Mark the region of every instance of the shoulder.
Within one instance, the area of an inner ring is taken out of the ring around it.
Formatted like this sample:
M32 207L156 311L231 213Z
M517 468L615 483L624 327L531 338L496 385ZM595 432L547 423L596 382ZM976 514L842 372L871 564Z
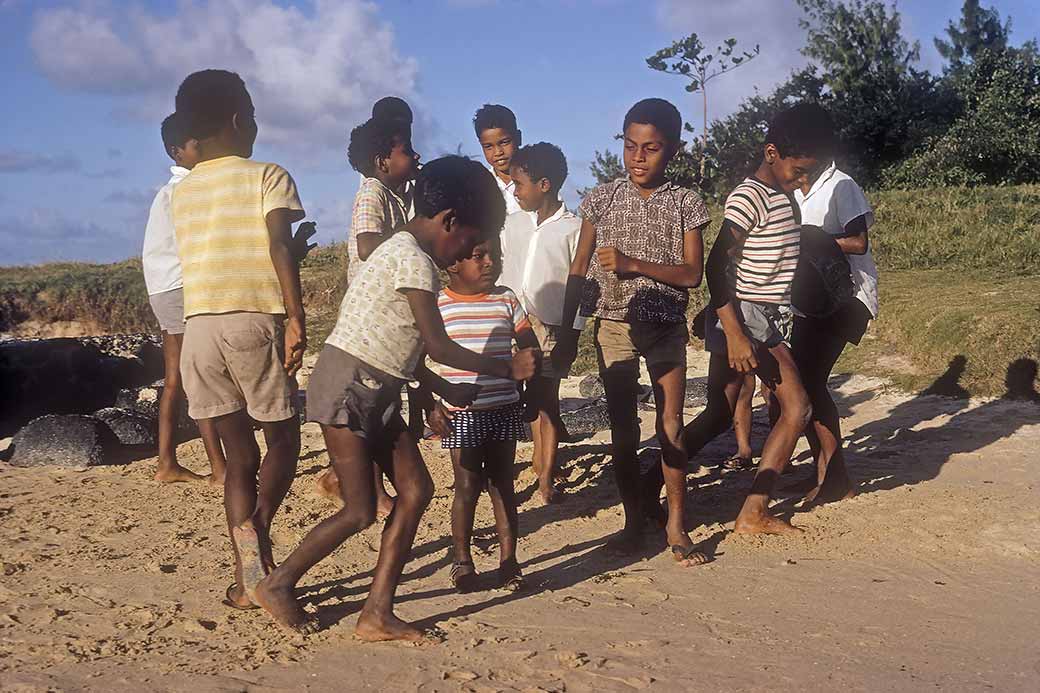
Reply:
M513 291L505 286L497 285L488 293L489 299L512 304L518 303L518 299Z
M530 213L521 210L507 215L504 226L504 228L511 229L520 229L531 225Z
M726 198L726 206L743 202L757 204L764 204L767 202L771 192L769 188L763 184L751 178L747 178L737 185Z

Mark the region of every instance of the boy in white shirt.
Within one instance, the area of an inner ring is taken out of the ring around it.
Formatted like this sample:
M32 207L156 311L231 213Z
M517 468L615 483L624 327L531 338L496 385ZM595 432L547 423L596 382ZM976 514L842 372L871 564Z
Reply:
M162 122L161 135L166 152L176 164L170 168L171 178L158 192L151 206L145 233L142 256L142 267L150 304L161 330L164 365L164 385L159 404L158 429L159 433L158 466L155 479L163 483L201 480L205 478L181 466L176 459L176 431L179 415L185 396L179 368L181 349L185 328L182 268L178 254L170 206L173 187L186 177L199 159L197 140L188 136L180 116L172 114ZM220 487L224 482L226 460L212 420L199 420L198 426L211 466L210 483Z
M503 196L507 215L520 211L520 207L514 196L514 185L510 173L512 157L522 142L522 132L518 129L515 114L507 107L496 104L485 104L475 114L473 120L474 129L486 161Z
M527 312L543 353L548 356L556 345L563 314L567 278L576 249L582 221L559 200L559 192L567 176L567 164L563 153L554 145L542 142L519 149L512 157L510 171L515 198L522 210L508 216L501 235L503 267L500 283L512 289ZM563 426L560 414L559 392L560 380L568 375L566 366L555 367L549 358L544 358L540 376L532 380L527 393L528 403L537 411L537 418L532 424L534 447L532 464L539 481L539 493L546 504L558 499L554 481L557 454Z

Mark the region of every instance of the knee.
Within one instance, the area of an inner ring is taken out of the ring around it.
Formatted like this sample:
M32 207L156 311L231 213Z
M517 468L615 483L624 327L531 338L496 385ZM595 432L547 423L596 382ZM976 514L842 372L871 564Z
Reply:
M809 425L812 420L813 411L813 407L808 397L806 396L782 410L781 416L787 419L795 426L800 429L804 428Z
M659 441L663 445L668 445L675 449L682 445L682 441L683 429L681 423L681 417L678 413L674 415L663 415L658 418L656 424L656 431Z
M457 499L467 502L475 502L482 490L482 486L480 479L477 475L468 474L464 476L456 477L454 481L454 492Z
M402 503L421 512L424 511L431 501L434 493L434 486L432 480L428 474L424 474L420 479L397 488L398 495L396 503Z
M337 523L345 533L355 533L361 531L370 526L376 521L376 509L374 504L362 503L355 503L343 508L335 515Z

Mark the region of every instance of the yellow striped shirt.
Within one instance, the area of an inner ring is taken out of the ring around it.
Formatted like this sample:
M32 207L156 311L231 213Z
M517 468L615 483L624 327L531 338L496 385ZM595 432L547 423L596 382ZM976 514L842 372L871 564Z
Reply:
M285 314L281 288L271 258L266 216L271 211L281 208L303 212L295 184L288 172L276 164L257 162L236 155L200 162L174 190L171 205L178 250L183 271L185 316L245 311L273 314Z

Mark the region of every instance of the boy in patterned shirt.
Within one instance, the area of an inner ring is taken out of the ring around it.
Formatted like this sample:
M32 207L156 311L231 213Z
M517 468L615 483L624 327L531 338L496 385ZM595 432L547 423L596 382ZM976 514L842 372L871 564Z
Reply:
M293 179L282 166L250 160L257 132L252 101L240 76L224 70L206 70L187 76L176 94L176 111L184 117L188 134L198 141L199 159L192 172L173 189L171 210L183 275L185 328L180 366L191 418L213 421L228 460L224 485L224 503L236 561L235 581L226 591L227 603L238 608L250 608L252 589L272 563L269 536L271 520L293 481L300 447L299 424L294 405L296 387L294 378L306 348L305 319L291 225L305 216ZM260 423L268 446L262 462L253 432L253 421Z
M582 224L574 260L570 268L561 333L552 358L566 370L576 357L578 331L571 329L581 302L582 314L594 317L595 343L611 421L613 465L625 513L625 528L608 545L627 554L637 552L643 547L644 512L637 450L640 436L637 402L640 357L646 360L655 395L657 437L661 446L668 502L667 539L675 560L684 566L700 564L708 559L695 548L684 527L687 455L682 440L682 411L685 393L688 289L699 285L702 272L702 231L710 219L704 203L694 191L678 186L665 178L665 168L679 149L682 118L674 105L662 99L646 99L632 106L624 120L624 161L627 177L594 188L581 203Z
M722 228L707 261L707 276L711 297L705 340L710 355L708 406L684 431L687 450L691 456L729 427L746 373L756 372L779 406L780 414L765 442L754 482L735 522L734 532L771 534L798 531L791 524L768 513L770 495L799 438L810 420L811 406L790 349L791 321L791 287L800 251L800 214L792 195L829 154L833 135L822 108L802 103L778 115L771 124L763 151L763 158L755 173L739 184L727 198Z
M337 320L310 378L307 418L320 424L345 505L312 529L293 552L255 588L256 599L283 627L309 633L315 625L296 599L295 586L304 574L351 536L373 523L376 513L372 466L377 464L393 478L398 497L384 529L369 595L354 631L363 640L421 640L422 632L393 614L393 597L422 515L432 497L433 484L412 434L400 417L400 394L403 384L413 378L423 350L441 364L520 382L535 375L538 351L522 350L508 360L479 355L458 345L447 336L436 301L440 287L438 271L471 254L475 245L498 232L504 220L504 205L491 177L479 164L460 157L446 157L427 164L417 178L415 190L416 217L375 249L347 290Z
M497 585L512 592L522 589L523 579L516 557L518 530L517 505L513 483L513 467L517 441L524 436L520 397L515 381L462 369L441 368L440 375L451 384L472 383L481 387L476 399L467 407L437 406L434 416L442 419L436 428L447 428L449 434L442 438L442 447L450 451L454 475L452 514L452 533L454 556L450 577L458 592L470 592L478 581L471 550L474 514L481 491L486 487L492 503L500 549L500 564L497 577ZM538 348L538 340L519 300L510 288L494 285L501 260L495 257L494 243L484 242L474 247L472 254L448 267L449 285L439 295L438 304L448 337L460 345L484 356L505 360L512 358L514 340L519 348Z

